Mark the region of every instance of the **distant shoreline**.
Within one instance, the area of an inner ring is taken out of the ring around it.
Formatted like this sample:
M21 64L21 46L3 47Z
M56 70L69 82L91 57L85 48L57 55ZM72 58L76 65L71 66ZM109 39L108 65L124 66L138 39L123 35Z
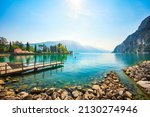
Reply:
M0 54L0 57L6 57L12 55L10 54Z

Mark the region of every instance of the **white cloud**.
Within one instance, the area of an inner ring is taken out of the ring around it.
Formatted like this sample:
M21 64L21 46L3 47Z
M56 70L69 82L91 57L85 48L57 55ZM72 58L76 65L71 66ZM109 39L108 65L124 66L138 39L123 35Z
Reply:
M65 0L66 3L70 10L69 12L69 16L74 18L78 18L80 15L89 16L91 15L90 10L85 7L86 6L85 3L86 5L86 0Z

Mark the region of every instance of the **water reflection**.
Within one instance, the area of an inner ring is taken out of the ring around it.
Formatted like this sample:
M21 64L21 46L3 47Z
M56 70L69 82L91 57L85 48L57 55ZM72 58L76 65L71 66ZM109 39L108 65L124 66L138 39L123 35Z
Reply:
M44 61L45 62L61 61L63 61L61 62L67 61L67 55L65 54L61 54L57 55L31 55L27 56L29 55L22 56L24 55L20 56L14 56L4 57L0 57L0 62L25 62L23 63L29 64L34 62L38 63L39 61L39 63Z
M141 61L146 60L150 60L150 55L148 54L114 54L117 61L121 62L122 63L127 66L136 64Z

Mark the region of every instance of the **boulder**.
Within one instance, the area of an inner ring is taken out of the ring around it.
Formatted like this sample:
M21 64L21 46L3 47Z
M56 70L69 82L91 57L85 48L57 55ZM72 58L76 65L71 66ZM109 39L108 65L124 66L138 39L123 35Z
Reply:
M57 89L53 88L51 88L47 90L46 93L46 94L50 96L51 94L52 96L53 92Z
M23 100L33 100L33 96L29 94L29 95L23 98Z
M20 98L15 96L6 96L5 95L4 100L20 100Z
M39 88L35 87L31 90L31 94L39 94L43 91Z
M97 90L101 89L100 88L100 86L98 85L94 85L93 84L92 89Z
M122 96L123 96L123 91L119 91L119 95Z
M73 100L73 97L69 96L67 96L67 98L66 96L64 100Z
M87 90L89 93L93 93L93 90L91 89L87 89Z
M4 87L0 85L0 90L4 89Z
M79 96L75 99L78 100L82 100L83 99L82 96Z
M0 85L5 85L6 83L2 80L0 80Z
M6 96L14 96L16 94L12 91L7 91L6 94Z
M61 100L58 96L55 100Z
M45 93L41 93L41 96L42 100L48 100L49 98L49 96Z
M86 92L83 96L83 99L86 100L90 100L94 98L96 96L94 94Z
M19 95L21 99L25 99L29 94L25 92L21 92L17 95Z
M81 96L82 93L76 90L72 92L73 97L76 98L79 96Z
M53 92L52 97L53 101L54 100L61 95L57 92Z
M126 91L125 94L128 98L132 99L132 94L128 91Z
M61 94L61 99L63 100L68 96L68 92L67 91L63 91Z

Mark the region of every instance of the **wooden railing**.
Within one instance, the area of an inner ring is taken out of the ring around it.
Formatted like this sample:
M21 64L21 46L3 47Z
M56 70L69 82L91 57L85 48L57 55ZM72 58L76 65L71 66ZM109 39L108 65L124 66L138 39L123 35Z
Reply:
M7 75L7 73L14 70L21 69L20 71L22 71L22 72L27 68L31 67L31 69L36 70L40 65L40 69L42 66L43 68L49 66L54 65L52 64L57 65L57 63L61 64L59 63L63 64L63 62L61 61L58 62L56 59L56 61L52 61L50 60L48 61L36 62L36 61L28 63L18 62L20 63L0 63L0 76L2 73Z

